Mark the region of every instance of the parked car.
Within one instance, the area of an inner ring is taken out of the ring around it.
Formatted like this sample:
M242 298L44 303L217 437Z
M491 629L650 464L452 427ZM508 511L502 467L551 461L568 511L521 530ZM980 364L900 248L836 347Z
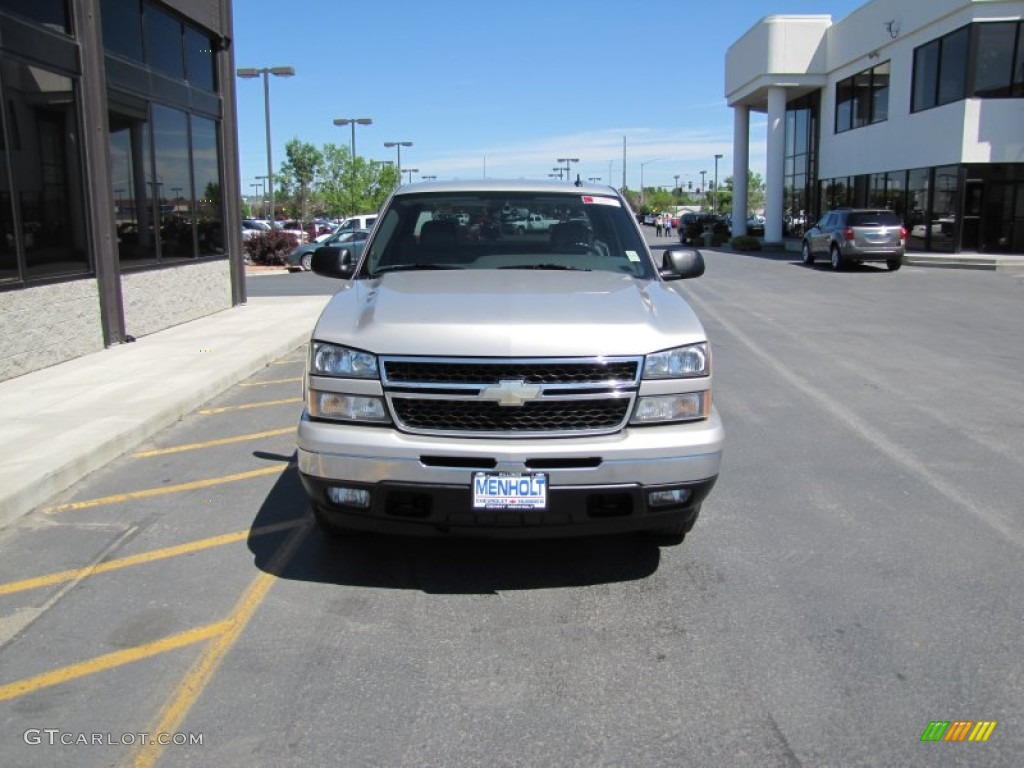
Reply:
M291 221L275 222L275 229L293 236L299 244L307 243L309 239L308 235L300 221L289 220Z
M368 237L370 230L364 229L351 231L343 231L337 230L324 241L307 243L299 246L286 257L286 264L290 271L310 271L313 253L322 246L339 246L348 248L356 259L360 255Z
M270 231L270 227L267 223L251 219L242 219L242 238L243 242L248 240L255 235Z
M828 256L833 270L840 270L851 264L865 262L885 262L889 270L894 271L901 268L906 244L907 230L902 221L893 211L881 209L838 208L826 212L818 222L804 233L801 249L803 264L812 265L818 256Z
M710 213L686 213L679 220L678 232L681 244L701 244L704 231L710 230L716 235L728 237L731 231L730 221L721 216Z
M312 257L313 272L343 281L313 329L305 378L305 405L297 431L297 466L318 523L333 535L352 531L521 538L652 532L658 543L677 544L689 532L719 473L724 431L712 399L712 356L705 329L674 282L702 275L705 265L698 249L666 248L652 255L624 197L608 186L489 180L405 185L394 192L359 259L335 246L320 247ZM528 244L483 239L447 216L456 208L485 216L507 202L532 210L560 210L566 220Z

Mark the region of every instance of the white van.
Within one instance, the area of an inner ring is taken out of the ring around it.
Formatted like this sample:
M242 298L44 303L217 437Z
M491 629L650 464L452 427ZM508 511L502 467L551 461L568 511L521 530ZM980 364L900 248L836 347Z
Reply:
M343 232L361 229L371 230L377 218L377 213L372 213L368 214L363 214L347 218L342 222L337 231Z

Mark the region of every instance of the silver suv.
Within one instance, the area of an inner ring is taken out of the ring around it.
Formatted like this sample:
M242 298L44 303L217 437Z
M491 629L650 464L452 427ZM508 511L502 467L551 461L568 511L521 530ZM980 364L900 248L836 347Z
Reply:
M626 201L610 186L488 181L404 184L389 199L364 250L358 257L342 248L319 249L313 257L313 272L346 281L327 305L312 334L305 386L306 403L297 434L299 471L319 523L332 533L353 529L392 533L527 537L642 531L658 533L661 543L678 543L691 528L719 473L724 429L712 401L711 349L701 322L672 282L701 275L705 265L698 250L676 249L653 258ZM497 223L511 206L558 221L547 231L506 232Z
M885 262L889 270L898 270L902 265L907 235L907 231L899 217L893 211L881 209L838 208L825 213L816 225L805 232L802 243L802 259L805 264L812 265L818 255L828 255L833 269L840 270L853 263L868 262Z

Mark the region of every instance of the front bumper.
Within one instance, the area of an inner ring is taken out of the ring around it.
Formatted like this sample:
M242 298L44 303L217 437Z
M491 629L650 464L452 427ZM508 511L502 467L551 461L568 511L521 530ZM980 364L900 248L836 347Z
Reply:
M298 431L298 465L304 486L324 519L340 526L389 533L464 533L476 536L541 537L634 531L692 524L719 473L724 432L716 410L707 421L639 428L633 427L613 435L580 438L488 440L427 437L387 429L311 421L304 412ZM481 470L512 472L544 471L549 475L549 501L547 511L496 511L472 510L472 473ZM327 488L333 484L370 491L372 501L367 509L336 505L328 499ZM686 488L691 492L685 503L671 507L651 508L647 503L648 490Z

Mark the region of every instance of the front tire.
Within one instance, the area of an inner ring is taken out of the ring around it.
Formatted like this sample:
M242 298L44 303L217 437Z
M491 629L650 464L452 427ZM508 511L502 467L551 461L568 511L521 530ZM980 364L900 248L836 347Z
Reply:
M303 271L311 271L312 253L306 253L301 256L300 261L300 265Z
M801 255L803 263L808 266L813 266L815 259L814 255L811 250L808 242L804 241L802 245Z
M693 529L700 512L700 506L698 506L689 517L660 527L648 530L644 533L659 546L677 546L683 542L686 536Z

